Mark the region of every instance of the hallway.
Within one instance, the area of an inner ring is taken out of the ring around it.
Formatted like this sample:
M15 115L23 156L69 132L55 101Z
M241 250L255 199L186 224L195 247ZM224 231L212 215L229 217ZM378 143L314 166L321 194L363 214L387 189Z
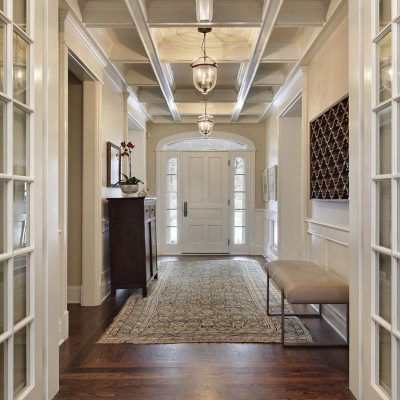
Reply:
M93 308L83 308L77 305L70 305L70 338L61 346L60 391L55 399L111 399L126 400L131 399L158 400L181 399L189 400L294 399L311 399L347 400L354 399L348 389L348 348L322 348L306 349L296 348L286 349L279 345L245 344L184 344L162 345L96 344L97 340L116 315L129 295L128 291L119 291L117 299L109 298L100 306ZM309 325L315 338L326 328L317 320L315 325ZM185 260L194 260L200 257L160 257L160 261ZM233 259L256 259L262 266L265 260L261 257L229 257Z

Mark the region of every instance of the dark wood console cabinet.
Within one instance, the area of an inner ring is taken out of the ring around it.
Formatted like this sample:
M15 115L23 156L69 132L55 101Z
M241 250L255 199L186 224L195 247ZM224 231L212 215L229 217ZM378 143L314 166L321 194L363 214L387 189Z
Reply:
M143 296L147 296L147 289L150 282L153 278L157 280L157 250L156 227L156 198L108 198L109 215L110 237L111 292L114 297L116 289L125 289L142 288Z

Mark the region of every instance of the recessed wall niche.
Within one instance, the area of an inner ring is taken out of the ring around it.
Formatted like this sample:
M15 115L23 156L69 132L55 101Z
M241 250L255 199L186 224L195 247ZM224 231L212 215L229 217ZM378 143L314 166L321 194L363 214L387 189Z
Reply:
M310 122L310 198L322 200L349 200L349 99L346 97L335 104L325 112Z

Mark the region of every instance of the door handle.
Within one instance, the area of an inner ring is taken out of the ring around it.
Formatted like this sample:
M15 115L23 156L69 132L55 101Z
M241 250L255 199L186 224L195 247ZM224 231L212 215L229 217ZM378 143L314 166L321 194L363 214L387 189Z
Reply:
M183 209L184 217L187 217L187 203L185 200Z

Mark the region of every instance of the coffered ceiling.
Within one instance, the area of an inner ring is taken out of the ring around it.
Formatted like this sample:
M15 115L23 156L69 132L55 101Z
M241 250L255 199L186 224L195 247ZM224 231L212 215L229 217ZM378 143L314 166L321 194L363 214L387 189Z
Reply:
M78 0L83 22L89 30L100 31L107 40L106 52L147 111L152 122L195 122L198 115L204 111L204 100L208 101L208 112L215 116L215 122L261 122L275 95L295 68L299 65L313 42L328 20L342 4L342 0ZM218 62L218 78L216 87L205 97L194 88L190 63L201 55L202 36L196 29L201 26L212 26L212 32L207 35L207 54ZM212 20L206 23L197 21L196 7L207 7L212 6Z

